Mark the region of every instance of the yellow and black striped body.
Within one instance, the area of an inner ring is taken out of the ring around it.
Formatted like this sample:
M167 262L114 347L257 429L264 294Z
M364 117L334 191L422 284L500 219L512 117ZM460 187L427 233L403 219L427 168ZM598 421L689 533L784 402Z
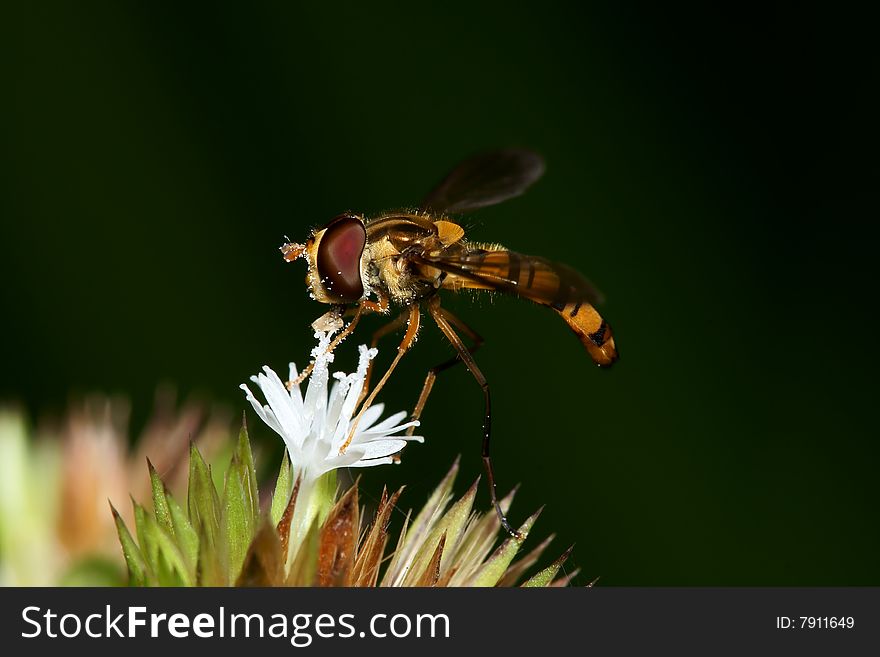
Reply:
M597 364L603 367L611 366L618 357L611 328L590 302L598 299L598 294L586 280L571 268L539 257L520 254L492 245L481 245L465 249L456 260L464 273L448 273L441 287L452 289L471 288L504 291L551 308L558 313L574 332Z

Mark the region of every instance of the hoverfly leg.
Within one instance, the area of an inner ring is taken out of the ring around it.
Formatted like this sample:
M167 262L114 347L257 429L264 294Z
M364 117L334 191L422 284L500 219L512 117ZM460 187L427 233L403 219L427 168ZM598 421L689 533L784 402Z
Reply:
M404 310L400 315L390 322L374 332L371 342L370 347L375 348L381 339L397 330L404 325L409 315L409 311ZM375 361L371 360L368 365L363 388L357 403L356 408L360 405L369 392L370 388L371 377Z
M419 420L438 374L464 361L457 355L429 370L415 408L411 416L411 420ZM484 338L452 313L442 308L437 308L443 317L464 333L473 343L466 349L473 355L484 342ZM407 431L407 435L412 435L417 427L410 427Z
M390 313L390 300L388 296L380 290L378 289L374 291L377 297L378 301L374 302L364 298L360 303L360 307L367 311L385 314Z
M415 341L420 325L420 307L418 303L413 303L408 307L407 322L407 330L397 350L397 354L381 379L361 405L352 423L346 440L340 448L340 454L344 453L354 436L363 413L370 407L378 394L384 386L392 373L396 368L400 361Z
M300 372L296 378L289 380L285 382L285 388L290 391L296 386L300 385L311 373L314 367L314 361L313 361L308 365Z
M475 361L471 353L453 328L452 321L460 328L465 324L458 319L452 320L452 313L446 313L440 309L438 297L431 297L428 307L429 312L441 330L457 351L459 357L464 363L483 391L485 403L485 413L483 427L482 458L488 481L491 502L495 509L502 527L514 538L520 538L519 533L512 529L498 501L494 471L490 454L491 424L491 398L488 383ZM429 391L434 382L426 380L426 387Z
M353 332L359 322L363 312L363 308L359 306L355 310L353 318L333 340L328 346L327 352L332 353L339 344ZM314 360L309 365L305 367L294 380L285 382L285 387L290 391L294 385L300 385L311 373L314 367ZM319 323L334 311L330 311L316 320L313 324L313 328L319 330L325 327ZM341 318L344 311L340 310L338 312Z

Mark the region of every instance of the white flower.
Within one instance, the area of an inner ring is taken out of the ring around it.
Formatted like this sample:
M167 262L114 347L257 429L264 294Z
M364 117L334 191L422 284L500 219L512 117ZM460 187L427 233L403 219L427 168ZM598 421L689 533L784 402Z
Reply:
M297 383L289 391L272 368L264 365L263 372L250 379L259 386L268 403L263 406L244 383L240 386L257 413L265 423L281 436L286 445L294 472L306 487L328 471L343 467L365 467L395 462L392 455L397 454L410 440L423 442L423 437L400 434L411 426L418 426L417 420L399 424L407 415L403 410L378 423L384 404L374 404L363 413L349 441L355 407L362 391L369 362L376 356L378 350L361 345L358 369L354 374L333 373L335 381L328 393L329 363L333 362L333 354L328 352L331 333L316 332L319 344L312 352L315 363L304 398ZM290 363L290 381L297 379L296 365Z
M294 479L298 481L297 495L290 526L285 568L289 569L306 533L316 520L322 522L332 506L335 496L335 469L345 467L366 467L396 462L394 456L410 441L423 442L423 437L402 434L405 430L418 425L417 421L400 423L407 415L403 410L379 422L384 405L374 404L353 419L364 384L369 363L377 355L377 350L360 346L358 368L354 374L333 373L334 382L328 393L329 365L334 359L328 349L332 332L315 332L318 344L312 351L314 364L304 397L297 382L289 390L273 370L264 365L263 372L250 378L260 389L268 404L262 405L245 383L240 386L260 418L283 438L288 451ZM290 363L290 381L296 382L298 375L295 364Z

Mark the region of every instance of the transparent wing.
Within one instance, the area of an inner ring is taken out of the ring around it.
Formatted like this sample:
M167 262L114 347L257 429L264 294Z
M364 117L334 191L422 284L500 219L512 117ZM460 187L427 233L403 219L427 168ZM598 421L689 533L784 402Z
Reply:
M566 265L535 256L531 256L506 250L488 250L477 248L454 254L423 255L418 257L418 263L444 271L447 275L443 286L451 288L473 288L495 290L516 295L544 305L560 307L573 302L586 302L597 305L603 302L603 295L577 271Z
M521 149L506 149L476 155L464 161L449 173L427 196L421 204L420 208L437 213L458 213L496 204L520 195L543 175L545 167L543 159L532 151Z

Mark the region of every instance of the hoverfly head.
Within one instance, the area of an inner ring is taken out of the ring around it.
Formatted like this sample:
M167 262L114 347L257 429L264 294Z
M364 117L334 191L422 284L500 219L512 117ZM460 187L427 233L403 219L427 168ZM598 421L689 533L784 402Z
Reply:
M289 244L281 248L285 258L288 262L303 256L308 260L308 272L306 281L315 299L320 302L334 304L347 304L356 302L363 297L364 291L361 262L366 243L366 231L362 217L346 213L336 217L321 229L315 232L305 245Z

